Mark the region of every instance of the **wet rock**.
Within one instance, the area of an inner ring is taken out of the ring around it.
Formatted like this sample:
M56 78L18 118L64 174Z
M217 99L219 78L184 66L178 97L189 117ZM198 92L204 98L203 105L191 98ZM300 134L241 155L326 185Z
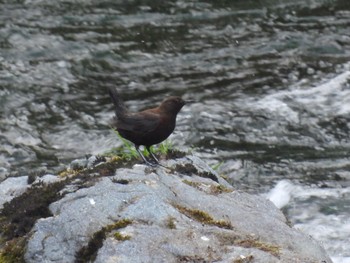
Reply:
M136 165L132 168L119 168L112 176L92 177L85 177L92 182L67 194L49 206L52 216L38 220L29 235L25 256L26 262L163 262L230 262L249 259L253 262L332 262L322 247L310 237L289 226L283 214L269 201L263 198L236 191L198 158L191 157L168 161L165 165L170 169L162 167L152 168L142 165Z
M0 184L0 210L3 206L3 204L10 201L17 196L18 196L25 192L28 187L28 176L24 176L20 177L12 177L8 178L2 182Z

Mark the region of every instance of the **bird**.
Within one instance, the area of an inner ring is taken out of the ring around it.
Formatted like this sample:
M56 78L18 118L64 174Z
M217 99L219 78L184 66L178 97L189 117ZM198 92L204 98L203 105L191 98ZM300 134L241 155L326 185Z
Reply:
M109 87L108 91L114 105L115 115L111 123L112 127L124 138L133 143L135 148L145 164L152 166L159 165L159 161L149 148L153 145L158 144L167 139L174 130L176 125L176 117L185 104L188 104L194 102L193 100L184 100L180 97L176 96L171 96L164 99L158 107L148 109L138 112L130 112L119 95L116 88ZM139 148L140 146L144 146L147 150L155 163L149 162L141 152Z

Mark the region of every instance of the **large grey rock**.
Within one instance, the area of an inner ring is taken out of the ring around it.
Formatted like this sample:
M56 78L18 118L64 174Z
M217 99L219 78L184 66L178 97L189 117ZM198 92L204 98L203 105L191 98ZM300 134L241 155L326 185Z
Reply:
M124 219L129 219L132 223L121 229L115 230L111 228L97 253L95 261L100 263L119 262L131 263L136 262L230 262L247 259L252 260L243 262L332 262L323 249L311 238L287 225L284 215L269 201L257 196L235 191L221 179L217 180L225 184L225 188L211 179L194 175L189 176L182 172L172 172L162 167L151 169L143 165L136 165L131 169L118 169L114 176L98 178L92 186L68 193L60 200L49 206L54 216L38 220L31 233L25 256L26 262L75 262L77 253L82 247L86 246L94 234L102 228ZM193 164L200 169L205 169L205 165L199 160L193 158L180 161L181 165L188 163ZM127 240L119 240L114 234L117 230ZM201 212L210 217L203 220L197 217ZM166 165L176 165L173 160Z

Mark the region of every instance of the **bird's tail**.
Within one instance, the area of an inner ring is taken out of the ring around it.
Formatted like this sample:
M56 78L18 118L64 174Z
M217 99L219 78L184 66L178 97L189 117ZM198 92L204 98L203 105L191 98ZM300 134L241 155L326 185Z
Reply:
M115 111L116 115L118 118L125 114L127 111L127 109L123 101L120 97L116 89L114 88L109 87L108 90L109 90L109 94L115 107Z

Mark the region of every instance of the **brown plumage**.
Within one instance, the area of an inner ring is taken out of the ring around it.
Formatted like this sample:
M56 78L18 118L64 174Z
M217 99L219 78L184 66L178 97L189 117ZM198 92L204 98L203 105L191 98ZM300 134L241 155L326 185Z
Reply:
M115 89L109 87L109 93L113 103L115 106L115 111L116 115L113 120L112 125L119 133L124 138L130 141L134 144L137 151L145 163L151 165L142 154L139 149L140 144L141 145L145 146L147 150L157 164L159 164L158 160L153 154L150 149L151 145L157 144L167 139L174 130L176 125L176 117L178 113L185 104L192 101L185 101L180 97L173 96L165 99L158 107L149 109L139 112L129 112L124 103Z

